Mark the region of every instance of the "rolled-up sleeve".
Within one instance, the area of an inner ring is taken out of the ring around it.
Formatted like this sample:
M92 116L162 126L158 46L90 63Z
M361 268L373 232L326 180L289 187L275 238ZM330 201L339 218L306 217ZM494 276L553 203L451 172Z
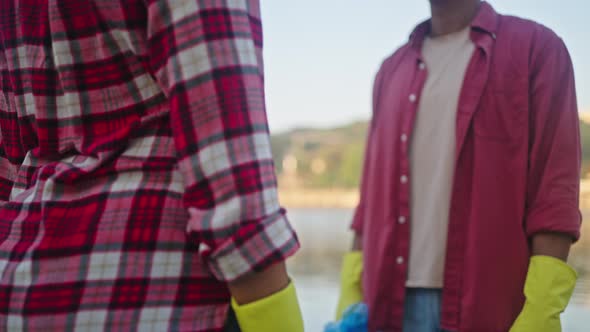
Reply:
M255 271L259 271L292 255L299 247L297 237L278 202L277 184L271 152L264 97L262 54L262 33L259 2L251 0L217 1L175 0L145 0L148 10L148 25L149 65L170 103L171 122L180 168L184 177L186 193L184 198L187 208L196 208L199 215L198 221L188 224L188 230L199 242L213 274L220 280L231 281Z
M564 42L552 33L543 29L537 33L531 57L531 66L532 76L530 84L531 99L529 161L527 199L526 232L530 236L540 232L554 232L567 234L578 240L580 235L581 217L579 206L581 153L579 120L572 63Z
M351 229L357 234L362 234L365 220L365 210L366 202L369 190L371 189L368 184L368 178L370 177L369 170L369 164L372 157L370 147L372 146L374 138L374 124L376 120L376 115L378 108L379 97L383 79L384 63L377 74L374 81L372 97L372 102L373 114L371 122L368 129L363 168L361 177L360 196L359 202L354 214L352 223L351 224Z

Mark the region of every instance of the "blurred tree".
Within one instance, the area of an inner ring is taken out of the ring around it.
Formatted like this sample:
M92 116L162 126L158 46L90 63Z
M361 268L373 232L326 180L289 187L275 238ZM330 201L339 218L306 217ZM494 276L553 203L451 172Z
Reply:
M367 122L357 122L346 126L332 129L300 129L273 136L271 142L278 173L282 173L282 161L286 155L292 155L298 160L298 175L305 186L320 188L358 188L362 168L367 128ZM582 121L580 125L583 153L582 157L583 161L582 176L590 174L590 124ZM323 164L321 173L317 171L317 164L320 160ZM316 170L314 173L314 160L316 165Z
M303 184L308 187L325 188L329 187L336 188L353 188L358 186L362 164L367 126L367 122L358 122L345 126L332 129L299 129L273 136L271 142L275 163L279 174L283 173L282 162L287 155L291 155L296 158L299 166L297 174Z
M337 171L337 176L339 185L348 188L354 188L359 186L361 173L363 164L365 142L354 142L343 151L341 162Z

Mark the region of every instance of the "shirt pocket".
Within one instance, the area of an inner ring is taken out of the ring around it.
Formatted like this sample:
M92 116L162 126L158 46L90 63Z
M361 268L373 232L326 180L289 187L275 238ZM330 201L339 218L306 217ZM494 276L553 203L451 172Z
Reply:
M473 126L475 135L480 138L492 140L510 142L522 138L525 133L528 103L527 95L519 93L515 91L491 89L482 96L478 109L474 115Z

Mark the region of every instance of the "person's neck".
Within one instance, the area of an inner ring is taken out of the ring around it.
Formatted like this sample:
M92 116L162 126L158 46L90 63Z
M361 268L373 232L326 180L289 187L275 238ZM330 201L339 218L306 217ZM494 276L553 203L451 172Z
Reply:
M448 34L459 31L467 27L471 22L477 13L480 5L480 0L431 0L431 12L432 16L431 21L431 36L435 37Z

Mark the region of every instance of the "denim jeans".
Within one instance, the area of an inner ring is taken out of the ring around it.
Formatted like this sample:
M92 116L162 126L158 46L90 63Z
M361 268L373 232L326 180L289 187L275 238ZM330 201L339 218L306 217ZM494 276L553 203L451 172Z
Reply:
M406 297L404 309L403 332L445 332L440 327L441 298L442 291L438 289L408 288L406 291Z

